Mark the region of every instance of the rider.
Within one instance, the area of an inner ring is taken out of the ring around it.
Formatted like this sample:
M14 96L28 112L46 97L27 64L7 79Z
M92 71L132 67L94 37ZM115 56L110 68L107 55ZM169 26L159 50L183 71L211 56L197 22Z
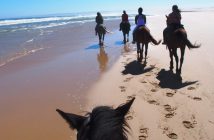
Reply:
M97 36L97 29L99 25L103 24L104 21L102 16L100 12L97 12L96 21L97 24L95 28L95 33Z
M146 16L142 13L143 11L144 10L140 7L138 10L138 15L135 16L135 22L136 26L134 30L133 31L133 40L132 42L134 45L135 41L136 31L139 27L144 26L145 28L146 22Z
M177 5L173 5L172 8L172 13L170 13L167 17L166 15L167 19L167 27L164 29L163 34L163 40L164 40L162 44L166 44L167 39L169 35L168 34L179 28L183 28L183 25L181 23L181 16L180 12L182 11L179 10Z
M124 23L128 23L130 26L128 18L128 15L124 9L122 16L122 22L120 24L120 30L119 28L120 32L122 28L122 24Z

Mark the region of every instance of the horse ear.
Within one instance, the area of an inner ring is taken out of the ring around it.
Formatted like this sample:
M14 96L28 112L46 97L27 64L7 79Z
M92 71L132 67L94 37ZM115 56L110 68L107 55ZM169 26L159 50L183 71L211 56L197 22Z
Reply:
M119 114L120 115L124 117L128 112L135 99L134 97L133 99L132 99L123 105L120 106L115 109Z
M55 110L65 119L72 129L77 129L78 132L84 122L86 118L87 117L77 115L70 113L66 113L58 109Z

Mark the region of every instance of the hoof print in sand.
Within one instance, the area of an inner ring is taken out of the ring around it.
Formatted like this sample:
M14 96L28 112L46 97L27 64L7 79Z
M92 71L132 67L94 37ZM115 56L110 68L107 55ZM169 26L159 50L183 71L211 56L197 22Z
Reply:
M194 123L192 123L189 121L183 121L183 123L184 127L189 128L187 129L194 128L195 127Z
M153 100L149 100L148 103L156 105L160 105L159 104L157 101Z
M193 100L200 101L203 99L199 97L193 97Z
M195 90L197 88L193 87L189 87L186 89L191 90Z
M173 112L169 112L171 113L165 114L166 119L167 118L171 118L176 114Z
M143 83L148 83L146 81L142 80L142 81L139 82Z
M167 134L168 137L172 139L177 139L178 138L177 134L173 133L171 133Z
M122 86L118 87L121 89L121 92L125 92L126 91L126 87Z
M139 140L146 140L148 136L148 128L142 128L139 130L140 132Z
M164 105L164 109L169 112L171 112L175 110L176 110L176 108L172 108L171 106L167 104L168 105Z
M132 116L128 116L127 115L126 120L132 120L134 118Z
M157 92L157 89L151 89L151 92Z
M167 95L165 96L170 97L174 96L174 94L169 92L165 94Z
M124 82L128 82L134 77L128 77L130 78L126 78L124 81Z

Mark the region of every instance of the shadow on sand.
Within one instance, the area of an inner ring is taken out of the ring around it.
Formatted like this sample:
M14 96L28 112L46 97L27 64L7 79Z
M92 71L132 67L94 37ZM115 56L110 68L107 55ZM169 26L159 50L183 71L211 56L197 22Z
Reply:
M146 66L146 62L145 62L142 64L135 60L129 63L125 66L125 70L122 71L122 74L126 75L127 74L138 75L146 73L154 69L154 67L151 67L145 68Z
M198 82L199 81L187 81L183 83L181 79L182 79L181 77L175 74L171 71L167 71L164 69L162 69L158 74L156 78L160 81L159 86L162 88L178 89L194 84Z

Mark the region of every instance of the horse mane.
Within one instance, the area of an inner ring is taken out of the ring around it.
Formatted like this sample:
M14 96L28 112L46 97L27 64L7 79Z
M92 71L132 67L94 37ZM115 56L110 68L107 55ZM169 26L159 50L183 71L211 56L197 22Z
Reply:
M128 140L128 138L126 132L128 132L127 128L131 129L130 128L123 116L119 115L112 107L105 106L102 106L94 108L90 115L90 135L89 137L94 140L98 139L107 140Z

